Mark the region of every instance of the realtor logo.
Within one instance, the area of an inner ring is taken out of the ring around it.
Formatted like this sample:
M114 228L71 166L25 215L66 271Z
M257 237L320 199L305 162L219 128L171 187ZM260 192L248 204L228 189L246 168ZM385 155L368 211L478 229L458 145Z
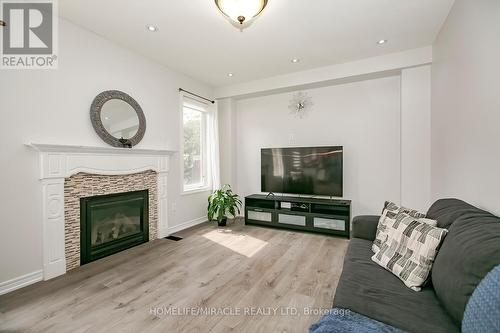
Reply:
M5 24L1 29L3 30L2 34L1 69L46 69L57 68L57 56L56 52L57 40L57 15L55 2L51 0L33 0L29 1L15 0L1 0L1 14L0 18Z

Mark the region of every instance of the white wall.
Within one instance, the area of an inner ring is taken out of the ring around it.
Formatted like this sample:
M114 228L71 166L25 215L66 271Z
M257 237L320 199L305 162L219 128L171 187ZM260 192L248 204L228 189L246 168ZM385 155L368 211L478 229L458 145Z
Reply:
M36 154L24 146L27 142L106 146L94 132L89 119L89 107L94 97L102 91L112 89L122 90L136 99L145 112L148 127L144 138L138 147L178 150L180 137L179 87L195 91L203 95L212 96L211 88L154 63L98 36L64 21L59 22L59 69L46 71L39 70L0 71L0 108L3 126L0 132L0 182L1 186L0 197L0 283L42 268L41 247L41 208L37 174L38 169ZM169 182L169 227L176 226L205 216L207 192L184 197L180 195L180 166L178 156L172 161Z
M496 0L457 0L434 45L434 61L432 67L432 190L433 198L446 197L458 197L500 215L500 91L498 82L500 75L500 2Z
M430 66L422 66L403 70L401 76L401 167L402 171L401 178L401 202L404 206L409 207L423 211L427 211L431 203L430 195L431 191L431 139L430 135L431 131L431 89L430 85L431 75L431 70Z
M237 173L236 166L236 157L237 146L235 141L236 139L236 104L234 99L223 99L218 102L219 135L220 149L220 170L221 184L229 184L235 187L237 181L236 177Z
M236 147L237 191L242 196L260 192L260 148L267 147L337 145L344 145L344 197L353 200L353 215L380 213L385 200L400 201L401 194L400 113L400 76L384 78L322 88L307 91L314 101L314 106L309 115L302 119L295 118L289 111L288 106L292 93L286 93L241 100L236 103Z

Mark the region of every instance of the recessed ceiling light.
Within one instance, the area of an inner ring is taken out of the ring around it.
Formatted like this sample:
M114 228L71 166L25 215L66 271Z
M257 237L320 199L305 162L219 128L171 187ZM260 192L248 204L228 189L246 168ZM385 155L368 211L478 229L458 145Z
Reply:
M385 39L381 39L383 40L380 40L376 43L380 45L388 43L387 42L387 40Z
M152 25L148 25L147 28L150 32L154 32L158 31L158 28L156 26Z
M300 59L296 58L294 58L290 61L293 63L299 63L300 61Z
M235 75L232 73L228 73L227 75L228 77L232 77Z

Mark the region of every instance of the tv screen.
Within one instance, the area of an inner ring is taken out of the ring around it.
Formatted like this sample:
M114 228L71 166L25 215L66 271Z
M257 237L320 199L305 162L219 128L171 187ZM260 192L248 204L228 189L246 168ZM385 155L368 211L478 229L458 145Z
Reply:
M272 148L264 149L261 150L261 191L266 192L332 196L341 197L343 194L343 146L333 146L331 147Z

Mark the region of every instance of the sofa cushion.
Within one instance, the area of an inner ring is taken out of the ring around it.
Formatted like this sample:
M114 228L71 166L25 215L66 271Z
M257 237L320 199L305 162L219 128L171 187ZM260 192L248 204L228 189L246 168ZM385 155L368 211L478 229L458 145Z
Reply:
M383 242L385 242L387 237L387 228L388 224L394 223L396 216L401 213L404 213L416 218L425 218L426 214L413 209L408 208L400 206L390 201L386 201L384 207L383 211L378 224L377 229L376 236L372 246L372 252L378 252Z
M427 218L437 220L437 227L449 229L453 222L466 213L472 210L472 211L477 210L477 208L461 200L457 199L440 199L435 202L429 209L427 213Z
M500 264L500 218L489 213L464 203L458 206L456 201L452 201L452 206L459 207L461 214L451 225L448 233L437 255L432 271L432 280L437 296L457 323L461 323L467 302L478 284L494 267ZM452 216L450 211L446 216Z
M353 218L351 225L351 237L356 238L361 238L367 240L374 241L380 216L370 215L364 216L357 216Z
M345 308L406 331L413 332L459 332L459 329L440 304L432 288L426 287L417 293L409 289L395 276L372 261L371 241L360 239L351 239L345 258L343 270L336 292L334 302L335 307Z
M387 240L383 242L379 251L372 256L372 260L398 277L406 286L415 291L420 291L429 276L433 263L440 245L448 230L434 227L415 218L401 212L396 218L394 223L387 226Z

